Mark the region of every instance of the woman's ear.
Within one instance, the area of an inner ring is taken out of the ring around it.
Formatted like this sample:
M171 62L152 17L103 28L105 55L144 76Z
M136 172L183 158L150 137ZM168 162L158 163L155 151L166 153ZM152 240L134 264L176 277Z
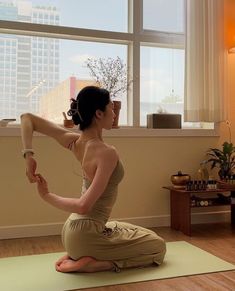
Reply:
M95 113L95 117L98 119L101 119L103 116L103 111L102 111L98 109L97 109Z

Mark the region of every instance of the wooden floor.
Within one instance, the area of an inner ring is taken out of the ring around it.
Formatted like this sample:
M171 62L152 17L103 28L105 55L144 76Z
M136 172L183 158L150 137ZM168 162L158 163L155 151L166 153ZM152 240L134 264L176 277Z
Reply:
M186 236L179 232L171 230L169 227L155 228L154 230L168 242L182 240L187 241L196 246L231 263L235 264L235 228L232 228L230 224L204 224L202 225L194 225L192 229L192 237ZM235 271L230 271L228 272L223 272L201 275L151 281L146 282L95 288L86 289L86 291L132 291L175 290L194 290L198 291L202 290L235 291ZM27 238L22 239L0 240L0 257L18 256L25 255L64 251L60 240L60 236L51 236L47 237Z

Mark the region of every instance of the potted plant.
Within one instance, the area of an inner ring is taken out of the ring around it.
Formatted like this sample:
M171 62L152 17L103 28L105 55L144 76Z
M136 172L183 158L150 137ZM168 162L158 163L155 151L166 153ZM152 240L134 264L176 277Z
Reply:
M111 58L88 58L86 62L85 62L91 76L93 78L97 85L108 90L114 105L114 111L116 116L113 124L113 128L118 128L118 124L119 114L121 107L121 100L114 100L120 98L122 94L126 92L129 88L132 82L131 80L128 80L127 69L126 65L121 58L117 56L115 59Z
M211 169L218 167L219 169L218 174L221 180L223 180L227 177L232 177L230 176L234 174L235 166L235 148L232 142L231 141L231 130L230 126L231 126L229 121L225 121L228 126L229 132L229 142L224 142L222 146L222 149L214 148L210 148L208 152L207 153L208 159L204 161L206 162L204 163L210 163L211 165Z

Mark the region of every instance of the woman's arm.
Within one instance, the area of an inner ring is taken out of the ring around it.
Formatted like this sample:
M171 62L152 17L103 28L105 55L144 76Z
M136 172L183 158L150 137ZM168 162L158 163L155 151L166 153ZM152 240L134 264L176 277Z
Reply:
M79 134L75 133L72 132L54 123L33 114L29 113L26 113L21 115L21 127L22 141L24 149L32 149L32 142L33 132L35 131L43 134L53 138L61 145L64 147L68 147L69 144L76 139L79 138Z
M83 205L79 198L67 198L59 196L53 193L49 192L48 187L47 181L39 174L37 174L36 177L37 186L38 192L42 199L53 206L59 209L63 210L67 212L72 212L81 214L85 214Z
M36 175L37 184L39 195L48 203L55 207L68 212L72 212L82 214L87 214L91 210L95 203L104 191L108 183L113 171L117 164L118 158L116 151L110 148L104 150L99 156L96 172L92 182L90 186L84 194L79 198L65 198L52 193L48 190L48 186L46 180L39 174Z
M22 152L26 161L26 174L28 178L30 183L36 183L36 176L35 174L37 166L36 160L32 157L34 153L32 144L33 134L34 131L44 134L53 138L61 145L64 147L68 147L71 142L79 138L79 134L73 133L49 121L37 116L30 113L25 114L21 115L21 131L22 137L23 151Z

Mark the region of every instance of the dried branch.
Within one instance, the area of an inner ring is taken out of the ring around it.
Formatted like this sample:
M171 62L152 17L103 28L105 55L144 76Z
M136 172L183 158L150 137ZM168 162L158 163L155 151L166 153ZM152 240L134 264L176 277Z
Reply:
M115 98L124 93L128 90L133 80L128 80L127 75L127 66L119 56L115 59L111 58L100 58L96 59L94 58L88 58L86 62L85 61L86 65L89 70L91 76L100 87L107 89L110 93L111 98Z

